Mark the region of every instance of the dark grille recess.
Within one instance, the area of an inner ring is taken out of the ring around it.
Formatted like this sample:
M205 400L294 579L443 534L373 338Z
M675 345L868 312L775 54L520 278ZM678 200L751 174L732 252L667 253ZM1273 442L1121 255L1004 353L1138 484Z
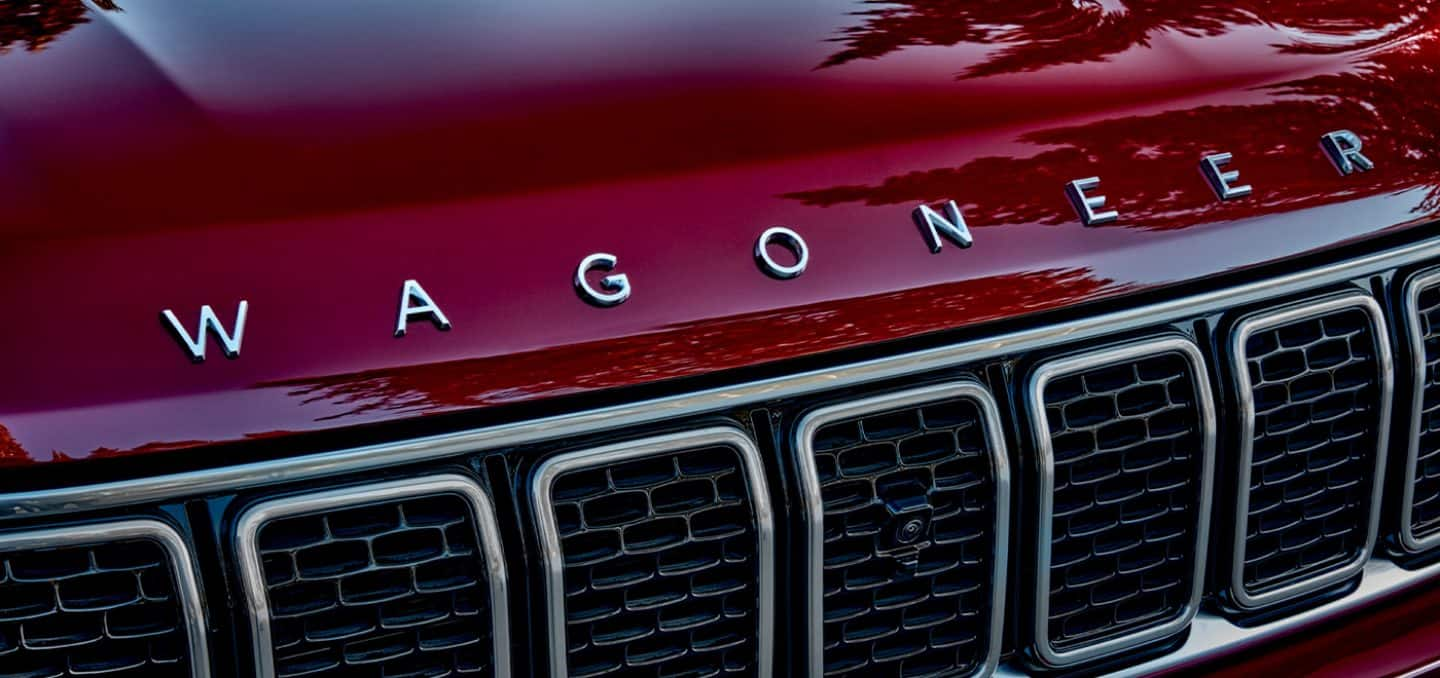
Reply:
M36 677L92 675L117 676L190 676L188 644L170 563L163 546L148 540L136 539L94 545L0 553L0 675Z
M1247 591L1255 592L1303 579L1344 564L1363 554L1368 537L1368 524L1380 425L1381 399L1380 372L1370 315L1356 307L1259 331L1249 335L1244 348L1255 412L1242 580Z
M1440 528L1440 284L1433 284L1420 289L1415 309L1417 326L1424 344L1414 349L1422 351L1425 368L1420 394L1421 404L1418 426L1418 442L1410 526L1416 538L1434 535Z
M1193 592L1197 533L1202 514L1205 438L1195 379L1190 362L1179 353L1161 353L1110 366L1058 375L1045 386L1043 400L1054 461L1054 485L1049 586L1049 642L1059 651L1132 633L1176 619L1190 600Z
M973 400L958 398L826 423L816 432L813 442L815 468L823 500L823 550L824 670L827 675L864 670L883 675L952 675L970 673L986 660L990 639L992 569L995 563L995 472L979 406Z
M757 666L757 612L759 601L756 521L739 453L726 445L659 454L640 459L562 473L553 481L553 509L564 558L564 610L569 674L573 676L754 674Z
M348 676L390 676L492 675L494 663L488 580L478 546L477 527L464 499L454 495L439 495L369 504L275 519L259 527L258 543L272 619L271 632L277 675L291 676L342 671Z

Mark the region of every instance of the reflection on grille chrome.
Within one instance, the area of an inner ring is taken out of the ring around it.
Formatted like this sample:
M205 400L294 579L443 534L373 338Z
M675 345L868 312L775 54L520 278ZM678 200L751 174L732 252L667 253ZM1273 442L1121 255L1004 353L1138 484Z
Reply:
M1010 470L997 406L989 392L978 383L962 382L879 396L816 410L799 423L794 445L805 521L807 590L807 659L810 675L880 668L886 674L924 662L925 673L988 673L998 665L1002 638L1009 524ZM844 631L846 623L874 624L878 609L892 617L921 620L896 626L891 633L867 634L852 644ZM853 564L870 569L874 575L853 593L843 591ZM916 582L924 585L915 595L877 606L877 598ZM915 537L896 539L892 533L917 520L922 532ZM848 502L841 495L845 487L864 485L865 495ZM849 559L837 552L847 540L864 553ZM857 525L865 512L878 515L880 524ZM857 457L858 467L847 471L849 457ZM841 596L856 596L847 608ZM894 492L881 487L891 478ZM889 423L891 430L872 430Z
M177 531L159 520L137 519L82 526L29 531L0 536L0 649L0 673L43 676L104 675L209 676L209 661L198 584L187 546Z
M237 521L236 552L252 625L256 673L264 678L345 669L352 673L365 667L376 677L407 660L502 677L509 676L509 644L506 575L495 514L486 492L470 478L454 474L443 474L272 499L248 508ZM321 586L328 598L317 603L306 591L287 600L285 586ZM319 618L337 599L349 598L336 616L325 621ZM430 599L444 595L444 606ZM428 542L420 532L435 533Z
M1247 317L1236 325L1229 344L1240 412L1240 437L1233 548L1228 594L1233 603L1243 609L1257 609L1345 581L1361 572L1373 549L1377 528L1393 387L1393 371L1383 315L1377 301L1365 294L1351 293ZM1337 446L1348 453L1342 459L1331 458ZM1326 523L1331 516L1347 524Z
M1047 666L1062 667L1105 657L1172 636L1185 628L1197 612L1203 590L1215 448L1215 413L1203 357L1194 342L1178 337L1165 337L1053 360L1036 368L1026 394L1039 468L1033 631L1035 658Z
M678 672L688 666L714 673L737 671L768 678L772 670L774 578L773 519L762 465L757 447L739 429L715 427L562 454L543 462L535 471L531 496L545 569L549 619L551 676L592 675L620 672L656 671L659 664ZM577 643L568 627L579 627L585 635ZM746 578L726 579L744 569ZM704 486L698 495L686 490ZM583 665L569 666L577 656Z
M1440 544L1440 269L1432 269L1413 277L1406 283L1402 296L1402 314L1407 336L1413 390L1409 423L1409 432L1398 533L1401 547L1410 554L1426 551Z
M646 400L628 401L412 439L374 442L343 449L109 481L0 493L0 521L54 521L64 516L156 508L159 503L257 491L266 488L390 470L505 457L518 462L580 436L624 435L639 428L717 420L736 415L761 416L844 389L879 383L923 383L964 370L977 371L997 389L1010 383L1004 368L1044 351L1146 331L1161 326L1208 331L1210 318L1340 286L1375 285L1396 281L1396 272L1440 263L1440 238L1432 238L1376 252L1364 253L1331 264L1258 277L1240 284L1133 305L1118 298L1114 310L1088 314L1080 308L1060 322L1048 320L996 334L980 334L962 341L896 354L876 345L876 356L838 365L819 357L804 370L751 381L735 381L721 374L699 391L670 390ZM1398 563L1381 553L1366 563L1354 592L1336 586L1334 598L1307 597L1305 609L1284 609L1263 620L1247 615L1238 620L1229 604L1200 612L1184 642L1152 657L1122 656L1103 666L1126 675L1149 675L1222 657L1242 644L1275 640L1305 625L1366 608L1402 593L1432 585L1440 575L1440 564ZM1216 536L1223 556L1229 556L1232 521L1226 520ZM1034 507L1033 495L1017 474L1014 487L1027 512ZM1027 657L997 669L998 675L1015 676L1032 666ZM545 562L563 567L557 538ZM1216 572L1212 583L1229 589L1230 572ZM195 501L189 505L196 513L223 503ZM1223 429L1225 443L1240 442L1237 430ZM546 648L544 639L526 640L538 654ZM1024 541L1013 546L1031 547L1033 536L1022 531ZM1431 330L1423 328L1415 346L1421 346ZM1030 631L1007 626L1007 631L1030 637ZM1230 603L1228 591L1220 590L1219 603ZM563 580L552 599L563 601ZM1231 509L1228 500L1219 507L1228 519ZM1227 487L1236 480L1226 472L1222 480ZM1226 344L1231 336L1205 336ZM1238 426L1237 418L1226 417L1225 426ZM1417 537L1429 537L1429 529L1416 529ZM1034 563L1014 563L1020 572ZM516 552L514 563L531 555ZM196 650L197 661L204 661L203 650ZM203 645L203 633L191 638ZM1216 373L1232 377L1222 366ZM760 582L771 591L771 580Z

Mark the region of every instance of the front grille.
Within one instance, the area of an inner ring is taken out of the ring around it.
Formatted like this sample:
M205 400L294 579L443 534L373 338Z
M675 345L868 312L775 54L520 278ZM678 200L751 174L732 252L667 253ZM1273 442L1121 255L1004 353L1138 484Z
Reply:
M0 536L0 675L47 677L94 675L148 677L206 675L208 666L201 634L196 587L178 533L159 522L143 520Z
M342 672L348 676L502 676L507 673L503 570L498 555L497 530L487 497L471 480L456 476L439 476L279 499L258 505L241 517L239 553L245 568L247 593L257 608L256 653L259 674L286 677Z
M1201 589L1214 453L1214 411L1201 355L1189 340L1165 338L1053 361L1039 366L1032 380L1031 404L1041 471L1036 577L1035 652L1042 664L1062 666L1119 652L1179 632L1195 613Z
M1368 296L1348 295L1245 319L1236 326L1233 348L1242 409L1239 496L1231 593L1239 607L1255 608L1346 579L1361 568L1373 545L1389 414L1391 368L1379 305Z
M114 479L0 493L0 675L117 675L224 675L506 675L512 663L527 675L914 675L1154 673L1189 669L1233 650L1235 638L1268 637L1421 588L1440 571L1440 395L1440 238L1273 276L1256 269L1234 286L1172 287L1139 297L975 328L883 346L647 387L640 402L614 392L593 410L579 401L476 414L483 427L410 438L321 450L276 438L261 459L235 464L158 459ZM1406 415L1409 475L1383 469L1393 379L1386 322L1408 323ZM1408 493L1386 509L1387 552L1371 559L1381 478ZM1384 289L1396 312L1388 319L1366 292ZM527 632L511 640L507 599ZM518 573L519 589L506 593L505 565ZM163 521L113 521L121 514L163 516ZM482 488L496 488L501 523ZM1218 422L1209 379L1225 404ZM213 658L204 649L208 637L222 641ZM1221 528L1207 544L1208 516Z
M1404 494L1401 510L1400 536L1403 548L1410 552L1426 551L1440 542L1440 271L1433 271L1413 278L1406 286L1404 296L1404 313L1413 367L1412 382L1414 388L1410 424Z
M877 397L817 410L800 423L795 447L807 519L809 610L811 621L810 664L828 676L875 670L880 675L967 675L993 668L999 657L999 622L1003 608L1010 477L994 398L979 384L961 383Z
M729 429L710 429L557 456L536 469L534 499L544 553L560 555L548 561L553 676L642 675L768 675L771 666L773 547L768 497L756 449L743 434Z

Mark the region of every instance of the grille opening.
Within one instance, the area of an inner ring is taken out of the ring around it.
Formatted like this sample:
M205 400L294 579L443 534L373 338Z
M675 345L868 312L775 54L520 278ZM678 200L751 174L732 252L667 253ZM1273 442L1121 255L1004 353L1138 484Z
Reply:
M984 671L998 654L994 622L999 614L997 594L1003 589L1004 530L1008 530L1008 477L1004 447L993 436L994 404L979 385L933 387L836 406L815 412L800 425L800 469L813 469L814 493L820 504L808 509L819 516L823 531L811 534L813 587L811 632L820 634L811 644L812 664L827 676L872 671L884 676L966 675Z
M187 605L178 588L181 576L167 548L155 539L119 535L134 531L170 531L166 528L135 527L123 524L100 525L88 530L67 529L0 537L0 674L22 676L190 676L206 658L193 656L187 626ZM21 537L28 543L20 548L6 543Z
M1410 349L1419 357L1418 372L1413 375L1415 392L1411 416L1406 501L1402 511L1402 534L1407 549L1414 551L1426 550L1440 542L1440 275L1430 273L1412 280L1407 287L1406 320L1409 324Z
M1241 459L1248 482L1241 490L1249 498L1245 514L1238 517L1236 588L1244 597L1292 597L1363 561L1373 542L1373 517L1378 465L1382 462L1389 392L1384 341L1377 328L1378 306L1372 311L1350 300L1248 321L1238 329L1239 357L1249 397L1249 459Z
M269 665L279 677L343 673L348 676L380 676L505 675L506 660L496 652L503 636L503 586L488 567L492 556L485 543L495 534L484 525L492 520L481 493L468 479L448 478L403 481L274 501L255 507L241 519L242 559L249 557L259 571L259 582L246 582L252 596L264 596L270 633L256 635L262 674ZM243 551L245 530L253 530L253 554Z
M1068 665L1110 654L1178 632L1195 612L1201 547L1208 526L1209 473L1213 463L1213 412L1198 350L1185 340L1163 339L1047 363L1037 370L1033 405L1042 462L1054 473L1047 514L1042 510L1039 521L1048 542L1041 545L1039 613L1036 620L1037 652L1047 665Z
M562 561L551 564L552 622L563 629L563 651L552 656L553 668L571 676L628 675L755 675L768 665L768 622L769 514L760 478L753 478L742 449L727 442L709 441L716 433L703 431L650 451L644 441L611 449L561 455L542 466L537 475L536 509L542 524L542 538L557 542Z

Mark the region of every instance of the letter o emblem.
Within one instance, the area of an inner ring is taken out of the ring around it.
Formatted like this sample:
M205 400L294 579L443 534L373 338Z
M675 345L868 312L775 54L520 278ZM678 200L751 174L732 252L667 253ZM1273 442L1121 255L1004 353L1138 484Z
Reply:
M808 265L809 256L808 247L803 238L796 232L786 227L776 226L765 230L756 241L754 255L757 263L763 272L772 277L783 280L796 278L803 273ZM771 244L779 245L789 250L796 258L796 263L788 265L779 264L770 254L769 248Z

